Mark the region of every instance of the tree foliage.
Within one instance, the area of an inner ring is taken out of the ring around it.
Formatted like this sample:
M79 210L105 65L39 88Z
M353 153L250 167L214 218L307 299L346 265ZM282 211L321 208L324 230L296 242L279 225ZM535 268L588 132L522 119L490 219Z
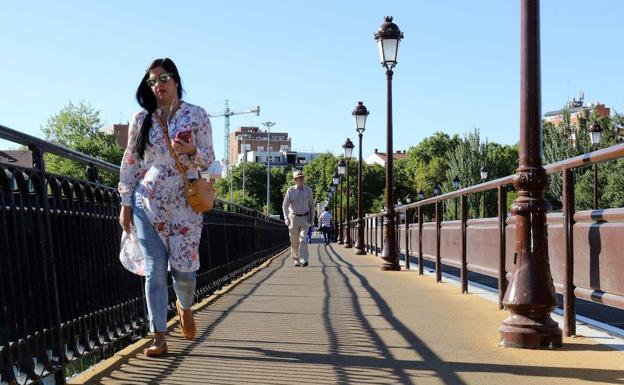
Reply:
M260 163L247 162L246 164L242 164L232 167L231 173L227 177L219 179L215 184L216 196L226 201L230 201L230 187L233 185L232 197L234 202L245 206L266 212L267 166ZM287 176L289 170L275 166L271 168L270 194L271 204L269 208L269 214L280 214L283 196L284 186L289 178ZM243 174L245 177L245 193L243 196Z
M409 148L404 159L394 161L393 177L395 202L416 201L419 191L423 191L426 197L432 196L434 187L437 183L445 193L454 190L452 180L458 175L462 188L481 183L480 168L486 164L489 170L488 181L514 174L518 166L519 145L503 145L485 140L481 137L479 129L475 128L462 137L438 132ZM595 113L582 115L578 125L570 124L570 113L564 112L563 120L556 126L548 122L543 122L543 147L545 164L576 156L591 151L589 139L588 128L594 122L599 123L603 130L601 148L623 142L616 127L624 126L624 118L620 113L606 118ZM599 166L601 207L624 207L624 160L619 160ZM305 166L306 184L313 188L316 202L324 202L340 157L326 152ZM376 213L384 210L385 168L377 164L363 164L363 205L365 213ZM247 181L248 199L255 198L254 207L262 207L265 201L266 173L264 166L248 164L247 177L254 181ZM338 202L342 199L342 208L346 208L346 192L351 191L348 218L357 217L357 161L352 158L349 162L349 181L343 181L340 197L337 190L333 199ZM485 198L485 216L495 216L497 212L497 195L494 190L483 193L472 194L468 197L469 217L481 217ZM582 209L591 207L592 185L591 167L575 170L577 208ZM271 202L278 207L272 211L279 213L284 192L292 183L290 170L272 168ZM561 207L561 177L555 173L546 194L556 210ZM457 200L450 200L445 203L445 219L454 219ZM217 191L228 200L229 183L225 180L218 183ZM233 172L235 189L240 190L242 174L239 165ZM514 189L509 187L507 197L507 209L516 197ZM425 218L432 219L433 207L424 207Z
M547 164L588 153L594 150L591 146L589 128L593 123L598 123L602 130L600 149L623 142L618 135L617 125L624 119L620 113L612 116L603 116L594 111L590 114L588 109L578 114L579 119L577 124L572 124L569 111L564 110L562 120L556 125L551 122L543 122L543 131L544 161ZM623 203L618 190L620 186L624 185L624 176L621 172L621 160L598 164L599 178L598 185L601 192L598 196L599 207L618 207ZM593 167L574 169L576 209L582 210L591 208L593 199ZM560 173L551 175L551 181L546 193L547 197L553 206L554 210L560 210L562 206L563 191L562 186L562 177Z
M51 116L41 128L47 140L51 142L118 165L121 161L124 149L118 145L114 135L101 131L103 124L100 117L100 112L94 109L91 105L81 102L75 106L71 101L57 113ZM86 165L50 154L45 154L46 171L81 179L86 179ZM115 187L118 181L118 175L110 173L99 171L99 178L102 184Z

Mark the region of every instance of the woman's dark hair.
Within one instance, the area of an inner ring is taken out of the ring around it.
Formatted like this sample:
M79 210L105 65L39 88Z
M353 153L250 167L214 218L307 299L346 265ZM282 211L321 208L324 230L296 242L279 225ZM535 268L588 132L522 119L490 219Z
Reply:
M143 122L137 138L135 149L142 160L146 146L149 141L149 132L152 125L152 115L158 106L157 100L149 85L146 82L149 76L149 71L157 67L161 67L171 74L177 85L177 90L178 98L182 99L183 90L182 83L177 67L171 59L167 58L154 60L147 69L136 91L136 97L138 104L146 110L147 114Z

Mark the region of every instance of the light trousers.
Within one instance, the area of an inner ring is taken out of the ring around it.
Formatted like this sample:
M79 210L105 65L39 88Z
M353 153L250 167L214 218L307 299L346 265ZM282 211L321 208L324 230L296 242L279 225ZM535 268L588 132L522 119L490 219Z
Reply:
M136 196L134 200L133 211L133 224L139 239L140 248L145 260L145 291L150 323L150 331L155 332L167 332L168 289L167 284L168 262L168 254L164 244L143 209L140 197ZM182 309L190 309L193 303L196 280L196 272L181 272L172 268L173 287Z
M289 226L289 231L291 246L291 255L294 260L299 263L308 262L308 250L307 235L308 229L311 225L308 220L309 216L295 216L292 212L289 216L290 225Z

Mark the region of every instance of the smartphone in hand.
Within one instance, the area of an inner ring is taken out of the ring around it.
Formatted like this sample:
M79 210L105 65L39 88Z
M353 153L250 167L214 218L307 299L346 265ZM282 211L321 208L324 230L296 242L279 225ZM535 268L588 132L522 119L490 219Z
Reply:
M178 139L182 140L188 143L190 143L192 134L191 130L187 130L189 131L185 131L177 132L177 133L175 138Z

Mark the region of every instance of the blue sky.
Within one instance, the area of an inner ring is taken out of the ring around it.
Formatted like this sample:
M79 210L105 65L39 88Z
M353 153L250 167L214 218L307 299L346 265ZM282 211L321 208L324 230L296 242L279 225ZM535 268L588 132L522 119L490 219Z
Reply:
M371 112L364 138L364 153L385 149L386 83L373 36L385 15L392 15L405 34L394 79L394 148L405 149L436 131L462 135L476 126L488 140L509 144L518 141L519 81L519 2L514 0L360 1L148 1L0 1L0 53L1 83L0 124L40 137L40 126L69 101L84 101L99 109L106 124L125 122L138 108L133 95L145 68L154 58L168 56L178 64L187 93L185 99L215 114L223 110L224 99L229 99L232 110L244 110L260 104L261 116L241 115L232 117L231 126L258 125L267 120L276 122L275 130L290 132L294 149L338 152L346 137L356 138L351 112L357 101L362 100ZM624 14L624 1L542 0L542 112L559 108L582 89L588 101L599 101L620 112L624 111L624 57L621 22ZM223 118L213 118L213 135L217 158L223 157ZM12 147L7 142L0 142L0 148Z

